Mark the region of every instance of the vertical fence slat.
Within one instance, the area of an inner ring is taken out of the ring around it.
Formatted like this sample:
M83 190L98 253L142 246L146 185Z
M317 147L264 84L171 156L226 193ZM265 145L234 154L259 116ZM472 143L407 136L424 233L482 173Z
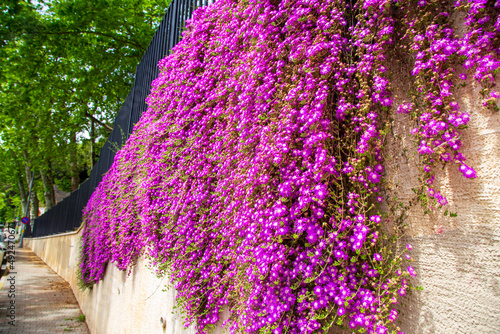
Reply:
M57 233L66 232L67 216L67 214L69 210L69 206L70 198L66 196L61 203L61 207L60 216L58 221L59 223L57 226L56 231Z

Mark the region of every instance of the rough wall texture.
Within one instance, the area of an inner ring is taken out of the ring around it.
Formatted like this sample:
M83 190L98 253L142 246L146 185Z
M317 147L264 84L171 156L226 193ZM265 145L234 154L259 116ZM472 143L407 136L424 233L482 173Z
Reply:
M418 275L412 283L424 287L422 292L412 292L403 302L400 308L403 313L401 329L407 333L500 333L500 114L482 106L478 85L469 81L469 85L456 91L461 109L469 112L471 116L468 129L464 130L462 138L462 152L467 158L467 163L477 171L477 179L465 179L456 165L449 165L437 171L436 178L437 189L447 197L449 204L444 208L425 215L421 205L413 206L408 212L408 237L406 241L414 246L410 254L414 260L413 265ZM391 194L406 203L415 196L411 188L417 187L420 170L413 140L408 136L412 126L407 115L395 115L393 135L389 139L387 154L390 158L387 166L388 178L392 186ZM408 87L402 82L396 89L396 93L403 97ZM457 213L457 217L444 216L446 210ZM402 76L403 82L411 80ZM471 78L474 73L467 73Z

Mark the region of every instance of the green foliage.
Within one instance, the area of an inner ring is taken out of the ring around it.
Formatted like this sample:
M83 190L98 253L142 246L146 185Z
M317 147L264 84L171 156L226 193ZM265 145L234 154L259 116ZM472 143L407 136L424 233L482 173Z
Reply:
M45 171L62 190L69 191L72 187L72 178L80 173L89 174L92 164L90 152L92 144L95 152L99 151L109 135L112 123L132 85L136 68L171 0L106 0L58 0L36 1L7 0L0 3L0 108L0 144L3 155L0 160L0 191L13 198L20 195L17 184L21 179L27 192L26 170L34 170L36 174L35 187L43 198L40 170ZM89 138L91 118L95 123L96 129L93 138ZM0 206L0 216L10 214L5 206Z

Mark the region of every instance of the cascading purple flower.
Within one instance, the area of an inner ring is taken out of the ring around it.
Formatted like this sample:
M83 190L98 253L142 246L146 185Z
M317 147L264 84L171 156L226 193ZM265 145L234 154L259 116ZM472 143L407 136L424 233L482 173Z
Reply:
M168 274L178 292L178 299L186 311L186 324L195 323L199 333L209 332L219 320L219 310L230 305L232 332L320 333L337 323L373 333L384 333L395 328L396 312L390 308L409 287L408 277L416 275L412 267L402 271L391 264L403 262L390 252L382 227L387 216L376 206L384 200L383 134L384 120L393 105L387 52L408 42L394 40L397 10L405 10L411 1L368 0L352 3L337 0L221 1L195 11L180 42L169 56L159 62L160 75L153 83L147 109L85 208L81 269L83 280L90 285L102 279L108 261L126 271L142 253L150 257L159 274ZM419 125L410 132L419 138L418 152L423 155L428 195L444 206L447 202L443 195L429 187L434 179L431 166L438 160L456 162L466 178L477 176L460 152L460 131L471 117L454 102L451 62L457 54L474 54L462 64L467 68L482 66L475 78L484 83L496 71L496 58L487 53L498 36L489 34L496 26L481 17L483 2L470 2L468 22L471 29L484 29L457 39L447 22L450 13L444 12L427 26L407 20L411 51L416 53L413 73L421 82L431 72L439 73L419 89L426 108L413 101L398 105L398 112L411 114ZM416 7L422 12L432 5L421 0Z

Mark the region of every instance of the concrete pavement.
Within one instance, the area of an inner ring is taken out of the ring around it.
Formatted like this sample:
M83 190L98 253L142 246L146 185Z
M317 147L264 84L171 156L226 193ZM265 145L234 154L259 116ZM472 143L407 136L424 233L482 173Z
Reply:
M0 333L5 334L15 333L19 334L38 333L72 333L87 334L89 331L78 304L68 283L59 276L28 248L19 249L16 244L11 257L12 262L8 263L9 268L12 264L11 271L0 279Z

